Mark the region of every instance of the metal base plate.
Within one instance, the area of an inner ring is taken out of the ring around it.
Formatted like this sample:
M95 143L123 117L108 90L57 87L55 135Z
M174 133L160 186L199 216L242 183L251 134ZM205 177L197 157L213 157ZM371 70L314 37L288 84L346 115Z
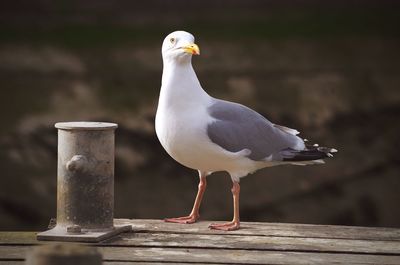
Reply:
M37 240L55 241L76 242L85 242L94 243L99 242L117 235L124 232L128 232L132 231L132 226L128 225L124 225L122 226L116 226L108 231L96 232L88 231L84 231L81 233L67 233L65 227L60 227L56 226L55 228L37 234Z

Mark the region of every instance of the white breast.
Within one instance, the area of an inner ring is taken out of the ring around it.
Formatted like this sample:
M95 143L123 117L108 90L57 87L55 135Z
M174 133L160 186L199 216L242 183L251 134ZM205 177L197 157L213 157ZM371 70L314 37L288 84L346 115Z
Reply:
M162 145L169 155L182 164L190 168L199 169L203 168L208 156L213 154L215 151L213 145L208 139L206 132L207 127L205 125L209 123L210 117L207 115L205 107L191 106L190 111L178 110L171 108L163 108L163 106L159 106L156 117L156 133Z
M229 152L211 142L207 135L207 124L213 121L207 112L206 108L197 108L190 111L176 113L172 109L160 111L160 105L156 117L156 133L162 145L169 155L178 162L187 167L205 172L228 171L232 177L241 177L261 167L266 166L265 163L261 163L250 160L246 156L246 151L242 151L235 153Z

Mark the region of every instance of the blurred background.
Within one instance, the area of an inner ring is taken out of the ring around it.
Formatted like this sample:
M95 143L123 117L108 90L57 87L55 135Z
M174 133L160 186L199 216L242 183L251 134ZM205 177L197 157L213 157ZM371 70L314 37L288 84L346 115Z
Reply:
M119 124L116 135L115 216L122 218L160 218L187 215L191 209L197 189L198 179L197 172L183 167L169 157L159 144L154 131L154 120L160 85L162 66L160 50L164 36L175 30L185 30L194 34L203 54L193 59L194 67L205 90L213 96L239 102L253 108L275 123L298 129L310 142L337 148L340 152L323 166L295 167L278 167L262 170L241 180L241 217L243 221L290 222L400 227L400 162L399 158L400 112L400 3L396 1L263 1L213 0L193 1L176 0L118 1L90 0L84 1L17 0L1 3L0 15L0 230L44 230L56 211L56 194L57 132L54 126L55 122L82 120L115 122ZM218 173L208 177L208 185L201 211L202 219L227 220L232 218L231 182L227 173Z

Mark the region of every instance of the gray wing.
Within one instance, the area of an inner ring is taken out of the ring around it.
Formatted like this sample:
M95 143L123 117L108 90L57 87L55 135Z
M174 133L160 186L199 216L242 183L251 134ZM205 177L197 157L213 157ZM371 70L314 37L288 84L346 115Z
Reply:
M273 160L282 160L280 152L288 148L293 149L299 145L300 138L276 126L260 114L242 105L236 103L220 100L216 100L208 109L209 114L217 120L209 124L207 128L207 132L208 136L212 142L231 152L237 152L247 148L252 152L247 156L255 161L264 159L272 155Z

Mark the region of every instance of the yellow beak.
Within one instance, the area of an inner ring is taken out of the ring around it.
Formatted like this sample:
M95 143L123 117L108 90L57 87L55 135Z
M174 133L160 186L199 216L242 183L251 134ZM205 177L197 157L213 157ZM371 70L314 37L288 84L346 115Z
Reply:
M197 45L193 43L194 44L190 44L183 47L181 48L187 53L189 53L195 55L200 55L200 50L198 46L199 45Z

